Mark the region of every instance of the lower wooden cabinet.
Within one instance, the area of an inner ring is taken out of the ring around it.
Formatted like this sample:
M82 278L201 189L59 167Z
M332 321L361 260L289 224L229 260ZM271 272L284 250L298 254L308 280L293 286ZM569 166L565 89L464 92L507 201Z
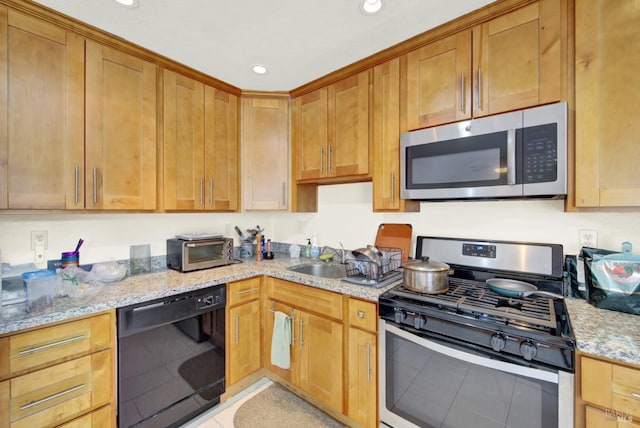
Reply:
M233 384L261 368L261 304L260 300L261 286L261 278L252 278L246 280L229 283L227 287L228 304L227 331L227 382L229 386Z
M267 278L267 298L266 307L275 312L281 311L291 318L290 368L284 369L271 363L271 349L274 319L274 313L270 312L266 314L265 345L264 351L266 368L339 412L343 414L343 344L342 295L273 278Z
M71 427L80 426L104 427L115 426L115 317L114 310L94 316L80 319L6 336L0 338L0 427L23 428L54 426L66 423Z
M581 398L585 405L585 424L587 428L640 426L640 367L618 364L611 361L595 358L585 355L580 355L580 391Z
M347 401L347 416L365 427L376 427L378 422L377 411L377 308L375 303L362 301L354 298L349 298L349 307L348 351L347 362L347 378L348 382Z

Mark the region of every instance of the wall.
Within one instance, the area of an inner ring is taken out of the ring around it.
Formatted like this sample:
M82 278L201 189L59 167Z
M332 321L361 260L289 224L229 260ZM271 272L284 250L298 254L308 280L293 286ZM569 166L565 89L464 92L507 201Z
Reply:
M58 259L60 252L73 250L79 238L86 240L81 251L81 263L88 263L129 258L129 245L150 244L153 256L165 254L165 239L178 233L191 232L218 232L236 238L236 246L240 243L233 228L236 224L242 229L258 226L264 227L266 236L278 242L296 242L302 245L311 233L317 232L320 244L338 247L340 242L349 250L374 241L378 225L384 222L413 224L414 237L419 234L425 235L560 243L564 246L565 254L574 254L579 251L578 234L579 229L595 229L598 233L598 247L617 250L625 239L633 244L635 253L640 253L640 215L636 213L564 213L562 201L514 201L422 203L421 212L396 214L372 213L372 183L357 184L323 186L319 188L319 213L159 214L42 214L0 215L0 248L3 262L14 264L33 262L34 254L30 248L31 231L47 230L49 244L46 254L47 259Z

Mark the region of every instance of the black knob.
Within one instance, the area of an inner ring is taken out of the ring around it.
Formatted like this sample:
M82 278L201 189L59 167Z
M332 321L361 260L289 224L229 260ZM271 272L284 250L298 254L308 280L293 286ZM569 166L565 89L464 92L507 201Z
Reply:
M520 351L523 356L525 360L530 361L536 356L537 352L537 348L535 344L531 341L528 340L523 342L520 345Z
M493 335L490 340L491 345L494 351L499 352L503 350L506 346L506 340L504 336L502 334L498 333Z
M419 315L416 315L413 320L415 329L418 329L423 328L426 323L426 322L425 318Z
M394 316L395 321L397 324L401 324L406 318L406 314L404 311L400 310L396 310Z

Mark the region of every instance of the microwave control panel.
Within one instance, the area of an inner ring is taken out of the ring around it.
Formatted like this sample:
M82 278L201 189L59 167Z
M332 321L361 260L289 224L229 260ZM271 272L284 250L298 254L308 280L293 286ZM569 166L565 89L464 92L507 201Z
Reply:
M524 128L523 149L523 183L536 183L553 182L557 180L557 166L558 158L556 137L557 135L557 124L548 124Z

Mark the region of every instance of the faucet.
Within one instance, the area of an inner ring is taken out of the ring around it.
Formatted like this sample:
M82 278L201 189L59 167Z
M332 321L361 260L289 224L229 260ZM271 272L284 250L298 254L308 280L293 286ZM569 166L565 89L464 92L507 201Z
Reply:
M322 247L320 254L331 254L335 256L338 260L340 264L346 264L346 252L342 243L340 241L339 244L342 250L338 250L334 248L327 246Z

